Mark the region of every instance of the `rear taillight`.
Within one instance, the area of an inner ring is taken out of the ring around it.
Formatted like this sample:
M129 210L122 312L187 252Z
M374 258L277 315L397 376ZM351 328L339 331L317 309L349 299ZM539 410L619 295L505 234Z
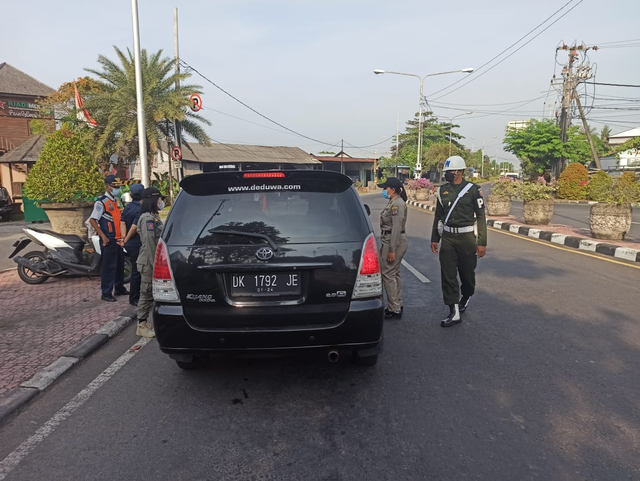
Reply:
M265 172L261 173L245 173L243 174L243 178L284 178L285 176L286 175L282 172L269 172L263 173Z
M162 238L158 244L155 257L153 277L153 296L155 301L164 302L179 302L179 295L174 280L169 260L167 248Z
M360 298L375 297L382 294L382 281L377 247L374 235L370 234L365 241L358 272L352 297L354 299Z

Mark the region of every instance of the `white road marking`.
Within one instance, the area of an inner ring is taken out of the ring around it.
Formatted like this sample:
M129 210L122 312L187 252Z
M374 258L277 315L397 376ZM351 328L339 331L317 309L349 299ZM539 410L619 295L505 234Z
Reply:
M91 397L96 391L112 377L143 347L151 340L147 338L142 338L137 342L99 375L50 419L36 431L36 433L26 440L4 459L0 463L0 481L4 480L10 473L14 469L43 441L63 422L67 419Z
M640 223L638 222L631 222L631 224L638 225L640 225Z
M421 273L407 262L403 259L400 263L404 266L413 274L423 283L430 283L430 280Z

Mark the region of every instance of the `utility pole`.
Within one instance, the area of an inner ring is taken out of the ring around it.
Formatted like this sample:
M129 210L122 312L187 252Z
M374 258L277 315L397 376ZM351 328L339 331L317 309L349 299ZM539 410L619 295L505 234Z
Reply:
M341 173L344 174L344 166L343 162L344 156L344 141L342 138L341 143L341 150L340 154L341 160Z
M399 149L399 112L397 115L397 121L396 142L396 149L395 168L396 176L397 178L398 170Z
M138 6L137 0L132 0L132 17L133 29L134 51L135 79L136 89L136 105L138 134L139 154L141 169L141 182L145 187L149 187L149 177L147 153L147 144L145 119L143 90L141 68L140 38L139 29Z
M180 73L179 54L178 18L178 9L176 6L174 9L174 48L175 70L176 75ZM179 119L174 119L174 128L176 143L182 149L181 127ZM182 165L182 161L180 161L179 167L177 170L179 182L183 179L184 173ZM178 89L180 85L179 80L176 79L176 89ZM174 175L170 170L170 176Z
M586 46L585 44L577 45L577 42L570 46L563 44L556 48L556 52L563 50L569 52L568 64L563 67L562 74L563 79L562 90L562 96L560 121L561 133L561 139L563 143L567 142L568 131L571 123L571 117L570 112L572 100L575 99L583 124L586 136L589 142L596 167L600 168L600 160L594 145L587 121L581 104L577 90L577 86L582 82L592 77L591 69L589 65L579 64L575 73L574 70L574 65L578 57L578 52L582 52L586 53L590 50L598 50L598 46ZM565 158L563 157L555 166L553 174L557 179L565 167Z
M424 78L422 78L420 84L419 114L418 146L417 147L417 159L414 178L419 179L421 178L422 164L421 166L422 148L423 122L423 86Z

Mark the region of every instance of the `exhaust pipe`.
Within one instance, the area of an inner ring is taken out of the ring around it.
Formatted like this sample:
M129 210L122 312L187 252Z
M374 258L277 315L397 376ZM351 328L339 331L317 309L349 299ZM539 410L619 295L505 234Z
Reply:
M337 363L339 360L340 356L338 351L334 350L328 352L328 361L331 363Z
M64 274L69 271L64 269L54 273L48 271L44 268L40 267L41 263L36 263L25 258L26 257L16 256L13 261L35 273L42 274L52 277L58 276Z

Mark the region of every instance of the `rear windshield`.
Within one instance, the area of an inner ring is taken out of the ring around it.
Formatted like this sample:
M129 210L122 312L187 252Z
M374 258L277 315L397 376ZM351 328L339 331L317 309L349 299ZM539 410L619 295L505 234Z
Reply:
M301 182L294 186L287 186L290 190L233 191L206 195L202 192L189 193L183 190L176 202L165 230L165 239L171 245L242 245L265 244L269 242L264 235L277 244L326 243L362 241L370 231L358 195L350 188L340 192L331 192L330 186ZM259 236L247 236L242 233L257 234Z
M5 188L1 187L0 188L0 201L4 201L9 200L9 196L8 192Z

